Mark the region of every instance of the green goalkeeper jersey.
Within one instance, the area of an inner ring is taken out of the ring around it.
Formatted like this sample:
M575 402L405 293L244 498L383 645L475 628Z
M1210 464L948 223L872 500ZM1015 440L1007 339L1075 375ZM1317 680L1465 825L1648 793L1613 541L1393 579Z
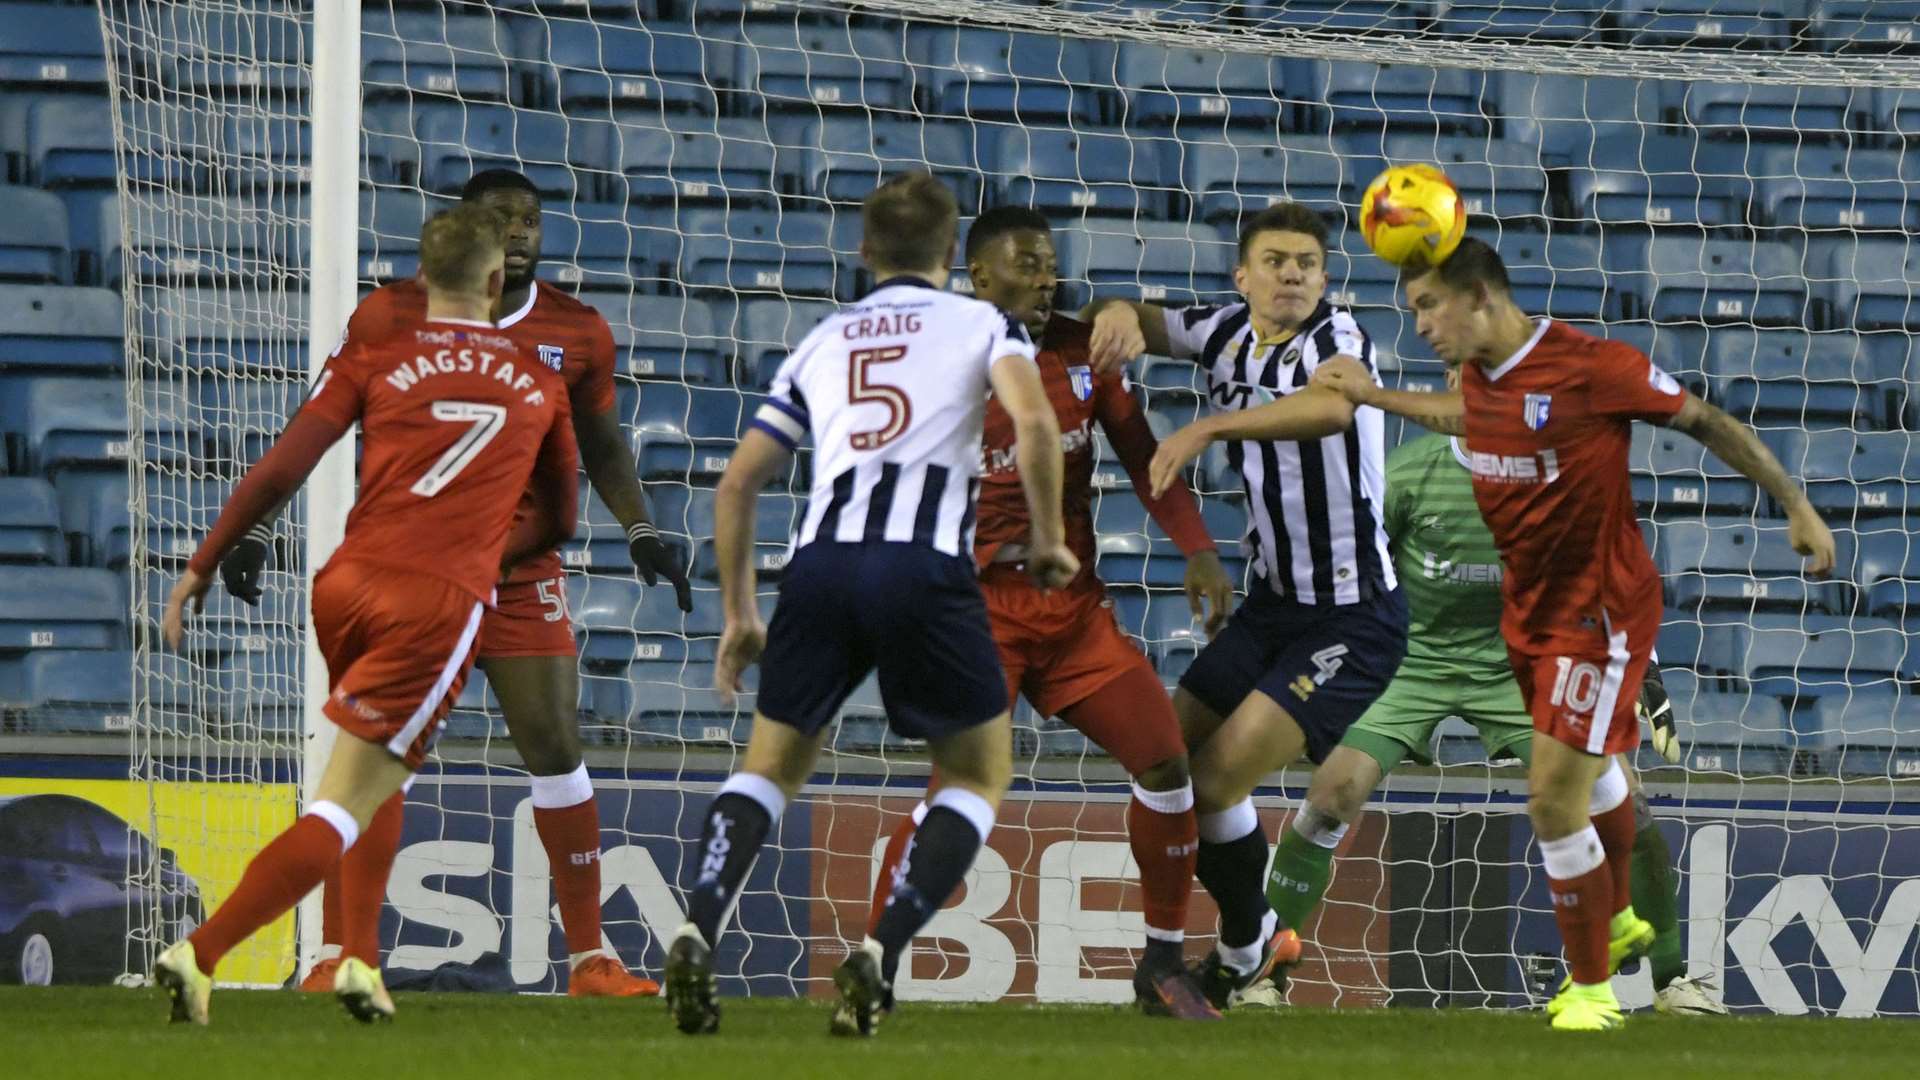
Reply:
M1475 502L1470 473L1455 439L1431 433L1400 445L1388 456L1386 470L1385 523L1400 582L1409 604L1408 664L1420 663L1430 672L1483 676L1491 664L1504 673L1510 668L1501 628L1503 569L1496 546Z

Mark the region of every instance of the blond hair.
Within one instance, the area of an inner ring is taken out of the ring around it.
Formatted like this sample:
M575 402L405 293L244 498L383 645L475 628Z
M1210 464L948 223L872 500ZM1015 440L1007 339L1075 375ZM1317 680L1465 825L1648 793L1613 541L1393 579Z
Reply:
M476 203L463 203L433 215L423 226L420 249L421 274L431 288L453 293L476 294L485 292L488 273L504 250L507 219L496 210Z

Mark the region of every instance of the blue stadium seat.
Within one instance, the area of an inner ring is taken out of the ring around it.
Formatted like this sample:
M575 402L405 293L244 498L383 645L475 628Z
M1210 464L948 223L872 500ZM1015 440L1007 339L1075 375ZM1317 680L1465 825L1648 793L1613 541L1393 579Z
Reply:
M1409 32L1414 31L1429 5L1388 0L1258 0L1244 6L1244 18L1259 29L1288 31Z
M1169 178L1177 174L1181 187L1197 204L1200 220L1229 226L1279 200L1299 201L1328 216L1341 216L1352 201L1356 187L1370 179L1369 162L1356 161L1346 146L1325 136L1260 134L1231 132L1223 140L1170 142L1167 153L1178 155L1177 169L1168 168Z
M1398 273L1394 266L1373 255L1356 229L1340 230L1328 252L1329 301L1351 307L1379 308L1399 311Z
M219 717L213 726L218 736L229 739L251 738L272 741L289 741L300 736L305 702L298 661L295 654L241 651L230 654L213 669L210 676Z
M1120 44L1115 59L1114 84L1121 88L1127 125L1138 130L1164 129L1169 125L1190 133L1197 124L1209 128L1252 125L1261 128L1270 137L1276 127L1283 127L1291 109L1278 64L1265 55L1178 48L1132 42Z
M133 653L123 650L50 650L33 651L19 660L19 680L31 730L41 733L94 733L125 732L131 729L133 706Z
M1725 323L1804 326L1809 322L1808 300L1799 258L1785 245L1762 241L1703 239L1694 235L1672 234L1648 238L1610 235L1606 249L1608 268L1623 274L1642 274L1636 289L1640 310L1656 322Z
M791 538L798 531L806 510L806 500L790 495L765 493L757 499L754 517L753 561L760 582L772 582L778 580L787 562ZM714 542L698 542L692 565L694 577L717 584L719 580L719 561Z
M1656 642L1656 651L1663 664L1687 666L1699 672L1717 675L1731 670L1734 663L1735 634L1732 623L1706 623L1699 612L1682 612L1669 608L1664 610L1661 627Z
M741 45L734 50L733 85L751 94L768 110L817 112L822 109L847 108L888 111L909 109L912 80L904 60L902 36L899 30L853 29L838 20L824 23L773 23L747 26Z
M1652 134L1646 131L1602 137L1593 143L1590 161L1578 161L1570 178L1571 197L1578 215L1604 226L1739 226L1747 223L1747 204L1751 194L1741 147L1696 140L1689 136Z
M455 205L455 199L438 197L423 191L382 186L360 192L359 230L359 275L361 279L382 284L413 277L418 271L419 239L425 220L434 213Z
M364 91L368 97L391 96L440 95L465 101L506 100L516 79L510 65L517 48L505 21L486 16L449 15L442 11L394 12L365 11L361 27L361 62Z
M74 565L106 565L115 552L123 564L131 545L129 481L125 469L109 470L76 469L64 471L53 479L62 528Z
M761 293L832 298L836 293L837 270L831 245L829 215L822 214L737 211L691 211L679 217L683 239L678 279L690 288L735 293Z
M1060 36L981 29L913 26L908 29L907 58L917 66L916 78L927 95L932 112L948 116L977 118L1015 118L1026 123L1038 121L1101 123L1105 112L1105 93L1097 88L1096 71L1110 70L1110 46L1087 39L1070 40Z
M1915 26L1920 23L1920 3L1915 0L1815 0L1810 10L1807 36L1820 50L1832 52L1867 53L1908 49L1920 39Z
M1534 43L1553 41L1569 43L1591 41L1597 36L1597 16L1605 7L1594 0L1535 0L1523 6L1499 3L1473 2L1450 2L1439 9L1438 28L1446 35L1492 40L1510 40Z
M458 739L478 739L503 738L509 735L502 710L486 679L484 669L477 665L472 668L447 716L443 738Z
M177 566L189 558L212 527L234 486L224 481L190 480L168 475L153 477L145 486L145 511L146 555L151 561ZM103 564L113 568L121 565L120 560L110 557Z
M1865 533L1858 543L1853 579L1865 598L1865 610L1868 615L1910 619L1920 613L1920 542L1904 529Z
M1792 42L1790 21L1803 15L1806 4L1787 0L1630 0L1618 6L1617 20L1633 46L1670 47L1680 46L1785 50Z
M55 195L32 188L0 186L0 281L60 283L71 281L73 273L72 256L68 249L68 218L65 204Z
M595 306L607 320L621 361L620 370L639 379L675 379L699 385L725 385L727 381L721 343L711 310L704 302L682 297L635 296L584 294L582 298Z
M642 478L687 481L700 479L713 480L723 473L737 444L738 433L759 403L732 390L690 387L670 382L646 382L639 387L637 406L622 409L622 415L634 415L632 438Z
M1901 380L1900 368L1860 335L1846 332L1811 333L1801 330L1758 330L1741 327L1718 328L1710 335L1706 371L1712 382L1714 400L1737 415L1750 416L1768 426L1804 426L1817 419L1825 426L1848 426L1854 417L1870 418L1876 424L1887 423L1887 391Z
M1907 777L1920 774L1920 699L1894 689L1873 688L1849 694L1836 694L1818 699L1808 712L1811 741L1838 756L1838 771L1842 776Z
M1166 216L1173 192L1162 174L1160 156L1151 145L1120 136L1014 126L1001 133L995 158L1004 203L1031 207L1052 215Z
M100 15L96 9L33 3L0 3L0 25L8 28L0 44L0 85L33 85L92 90L97 88L103 92L107 82L105 54Z
M742 385L763 389L769 387L779 365L793 348L825 318L836 310L834 305L822 302L778 300L753 300L744 305L739 323L735 327L733 338L740 350L738 378Z
M1768 775L1784 775L1790 761L1793 736L1786 711L1778 700L1756 693L1726 693L1671 678L1667 683L1685 752L1684 765L1692 771Z
M616 111L661 107L696 110L710 115L719 111L713 82L705 73L732 71L733 43L695 34L693 26L649 19L630 26L623 19L530 19L521 29L519 52L533 62L543 104L556 106L569 115L597 115L596 106Z
M1803 611L1810 607L1834 613L1844 612L1848 597L1840 583L1811 581L1802 576L1803 560L1788 543L1785 528L1761 528L1744 518L1708 518L1700 520L1672 521L1652 527L1655 560L1663 575L1670 602L1684 610Z
M1920 443L1911 432L1859 432L1844 430L1766 432L1766 438L1790 473L1805 479L1809 498L1816 507L1849 517L1899 516L1920 511Z
M275 293L269 303L256 292L209 289L168 290L152 308L140 311L142 323L137 332L157 350L171 350L177 354L175 361L189 368L256 376L307 377L306 341L307 293Z
M236 191L304 191L310 183L312 150L311 126L305 117L275 114L259 110L247 110L224 120L220 180L225 189Z
M124 647L124 609L116 576L104 570L87 568L0 566L0 653L42 649L114 649Z
M671 591L649 595L649 589L631 576L569 575L567 581L568 605L576 635L582 638L580 654L582 661L595 666L622 666L634 660L640 614L662 604L672 607Z
M829 114L804 126L799 138L798 191L835 202L858 203L886 176L909 169L928 169L953 191L964 216L978 211L983 190L979 157L973 134L963 125L924 120L880 120L868 115Z
M0 477L0 563L57 564L65 563L66 544L61 534L59 513L53 489L44 481L34 477Z
M153 63L162 86L179 94L249 100L258 95L301 95L307 92L313 57L313 27L298 9L244 2L235 10L221 11L176 4L143 5L128 12L135 27L121 32L138 42L143 32L170 45L165 55L155 57Z
M414 121L421 148L420 182L428 191L455 195L475 172L503 166L521 171L547 197L589 201L598 198L611 173L611 126L603 122L568 118L555 113L499 105L455 104L418 106Z
M1063 231L1058 235L1059 271L1066 294L1066 310L1075 310L1094 295L1109 293L1117 285L1150 300L1181 304L1228 297L1234 290L1230 270L1235 261L1233 242L1211 227L1141 221L1119 222L1090 222L1083 228Z
M1629 460L1635 501L1658 518L1679 512L1693 515L1703 511L1751 514L1755 511L1759 492L1754 484L1704 449L1696 440L1669 429L1649 424L1635 424L1633 430Z
M1489 77L1487 91L1489 108L1500 117L1500 133L1505 139L1540 148L1543 163L1573 166L1594 166L1604 162L1593 153L1595 142L1612 137L1641 138L1664 124L1660 106L1663 83L1620 78L1590 78L1579 75L1543 75L1519 72L1500 72Z
M709 204L734 207L773 204L777 193L774 186L776 153L764 126L744 121L703 121L698 124L679 122L672 129L623 122L616 125L612 145L613 166L623 177L614 181L612 196L616 200L677 206Z
M78 99L49 97L36 100L25 110L26 179L43 187L111 185L117 176L111 111L105 99Z
M124 370L124 344L122 338L123 303L116 294L106 289L41 285L0 285L0 370L62 370L116 372Z
M1734 669L1753 693L1788 699L1841 695L1867 688L1891 689L1897 680L1913 678L1913 660L1909 658L1907 638L1896 623L1868 618L1762 615L1734 628Z
M1872 92L1864 88L1798 86L1785 84L1746 84L1703 81L1667 84L1665 106L1675 109L1704 137L1765 141L1831 140L1844 138L1871 110Z
M597 492L582 478L579 491L579 516L574 536L561 546L562 563L571 571L609 573L621 576L631 574L633 568L625 534L618 521Z
M1920 246L1903 239L1881 239L1861 238L1809 244L1807 264L1823 269L1834 325L1862 330L1890 328L1920 329L1920 303L1916 303L1916 293L1920 293ZM1825 263L1818 261L1824 249Z
M270 204L263 200L181 194L167 199L116 204L111 225L117 246L122 226L131 241L134 280L176 287L182 284L230 285L253 281L263 274L276 271L275 261L304 266L308 232L303 204Z
M1308 61L1304 82L1312 88L1309 100L1323 104L1330 111L1333 128L1375 132L1402 129L1481 135L1489 133L1490 125L1482 109L1483 74L1465 69L1382 65L1345 61Z
M1766 220L1773 224L1807 230L1853 229L1868 230L1912 230L1920 227L1920 167L1903 164L1903 156L1897 151L1807 144L1769 148L1759 154L1755 185Z
M68 466L123 463L128 453L128 423L124 383L114 380L39 378L0 384L0 413L13 472L50 473Z
M575 204L566 211L543 214L542 235L542 260L535 271L539 279L588 297L597 290L617 293L621 299L634 290L639 281L652 276L651 252L641 246L621 207L603 204Z
M1508 271L1514 300L1528 313L1577 320L1604 318L1620 308L1621 302L1615 295L1616 286L1605 269L1599 242L1587 237L1563 233L1540 236L1517 232L1503 232L1494 243Z
M1554 216L1548 201L1547 179L1538 148L1497 139L1470 139L1403 134L1384 139L1379 147L1386 164L1422 162L1438 163L1459 190L1467 212L1475 218L1493 217L1503 231L1529 221L1543 223Z

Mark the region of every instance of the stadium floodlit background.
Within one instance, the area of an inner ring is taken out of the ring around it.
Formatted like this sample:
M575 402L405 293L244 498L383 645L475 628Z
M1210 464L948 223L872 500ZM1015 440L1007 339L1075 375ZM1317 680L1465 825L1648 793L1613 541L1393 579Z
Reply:
M563 0L368 2L358 10L357 58L317 30L313 5L267 0L63 4L0 2L0 723L0 796L80 796L119 820L3 829L5 844L41 843L120 892L99 907L106 934L0 916L0 979L139 979L155 951L224 897L250 854L291 817L311 745L304 638L307 523L344 505L343 487L314 490L282 522L261 608L214 595L186 656L159 652L155 627L168 582L303 392L310 342L336 336L345 311L311 302L325 282L356 278L360 292L414 273L419 223L481 167L520 167L546 194L543 276L604 312L620 348L620 407L657 520L692 562L695 613L638 584L611 514L589 497L567 560L584 679L579 715L603 811L607 938L629 965L658 970L699 805L743 743L747 720L706 691L719 623L710 490L784 351L831 305L860 295L857 201L889 170L927 167L954 186L966 214L1004 203L1040 207L1057 223L1066 303L1109 292L1171 301L1229 293L1235 220L1281 196L1311 203L1336 227L1331 286L1379 343L1389 385L1437 388L1442 370L1395 304L1393 272L1343 229L1360 187L1389 160L1440 162L1513 272L1520 305L1635 344L1692 389L1754 423L1836 528L1841 560L1832 581L1801 579L1777 506L1687 439L1640 427L1631 460L1644 529L1668 584L1659 655L1687 749L1678 766L1642 751L1655 808L1680 859L1689 961L1739 1012L1920 1014L1913 931L1920 918L1920 441L1920 148L1920 2L1677 0L1613 3L958 1L949 4ZM1292 991L1293 1004L1525 1006L1555 979L1557 944L1514 770L1487 766L1469 728L1444 727L1435 767L1394 777L1348 843ZM1124 775L1073 730L1018 712L1018 785L960 903L930 926L900 987L906 999L1122 1001L1141 924L1122 818ZM383 929L392 983L555 989L566 959L516 757L478 671L412 801ZM719 963L728 993L819 994L863 915L877 836L919 793L923 756L890 734L870 684L850 703L820 777L758 865ZM1107 452L1098 472L1100 563L1122 617L1171 685L1200 645L1178 589L1182 565ZM1190 365L1148 358L1134 376L1161 432L1195 416L1203 385ZM240 982L280 984L316 943L312 921L283 925L234 956ZM1216 455L1196 470L1206 520L1238 573L1239 492ZM800 494L762 496L759 563L768 606ZM1296 770L1259 799L1270 832L1301 792ZM355 154L327 157L324 126L345 114ZM1626 1004L1648 1002L1645 974L1620 979ZM82 821L71 801L34 821Z

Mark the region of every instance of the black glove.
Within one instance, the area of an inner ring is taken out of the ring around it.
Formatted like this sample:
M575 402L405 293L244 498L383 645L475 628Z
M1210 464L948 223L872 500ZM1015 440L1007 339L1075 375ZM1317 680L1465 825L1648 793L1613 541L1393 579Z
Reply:
M270 555L273 530L270 522L254 525L220 562L219 570L226 589L230 595L251 606L256 606L262 595L260 581Z
M1650 663L1636 704L1639 717L1651 726L1651 740L1655 749L1669 763L1679 763L1683 752L1675 724L1675 714L1657 667Z
M674 587L677 605L682 612L691 613L693 609L690 586L685 569L680 564L675 549L662 542L657 528L649 522L638 522L627 529L630 557L645 583L650 587L657 584L659 577L664 576Z

